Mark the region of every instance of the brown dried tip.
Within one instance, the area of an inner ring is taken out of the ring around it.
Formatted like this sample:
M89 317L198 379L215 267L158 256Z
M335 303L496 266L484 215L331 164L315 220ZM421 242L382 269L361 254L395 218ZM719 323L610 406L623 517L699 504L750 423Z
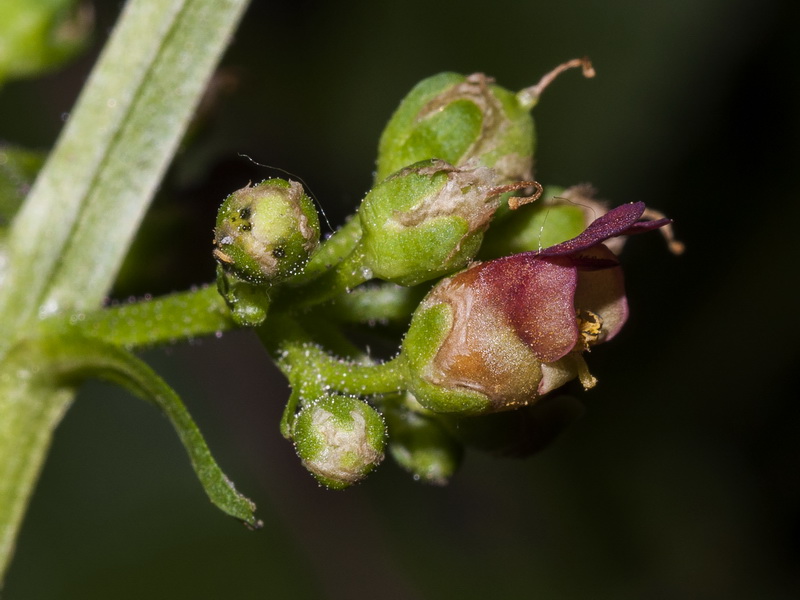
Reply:
M581 67L584 77L589 78L593 78L596 73L588 56L583 58L573 59L561 64L543 76L537 84L524 89L517 93L517 98L520 104L524 107L530 109L538 103L539 98L544 90L549 86L551 82L563 72L573 68Z
M671 253L675 255L681 255L685 250L685 244L674 237L674 232L671 224L660 227L660 231L666 242ZM642 215L642 219L650 221L654 221L665 218L665 215L659 211L650 208L646 208Z
M508 199L508 205L510 209L515 210L522 206L535 201L540 198L543 192L543 188L541 184L536 181L522 181L494 188L490 191L492 195L501 195L510 192L530 188L535 188L532 194L523 197L513 196Z

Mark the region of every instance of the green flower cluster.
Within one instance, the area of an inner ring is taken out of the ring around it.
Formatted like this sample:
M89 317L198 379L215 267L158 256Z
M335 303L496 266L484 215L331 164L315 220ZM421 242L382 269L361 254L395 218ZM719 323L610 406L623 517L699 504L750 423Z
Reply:
M586 186L567 189L544 188L532 178L535 138L531 111L544 87L562 70L580 65L588 77L594 73L585 58L561 65L535 86L515 93L496 85L486 75L439 74L420 83L403 100L380 138L375 181L351 221L323 242L314 206L298 182L273 179L233 192L221 206L215 228L214 255L218 263L218 288L238 325L254 326L293 389L282 420L282 434L293 441L304 466L325 486L338 490L359 481L388 454L418 480L444 484L456 471L466 444L502 453L526 454L543 448L580 410L572 398L550 394L575 378L587 389L595 384L582 355L591 347L615 336L629 313L616 253L627 235L668 226L668 219L649 219L641 202L607 210ZM378 360L357 343L366 329L400 351L388 360Z

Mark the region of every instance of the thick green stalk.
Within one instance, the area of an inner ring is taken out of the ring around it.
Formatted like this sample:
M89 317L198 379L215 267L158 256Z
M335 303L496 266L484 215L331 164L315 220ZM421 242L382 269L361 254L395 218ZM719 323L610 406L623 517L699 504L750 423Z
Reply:
M122 304L95 311L74 313L67 317L55 317L42 322L40 330L49 335L63 333L68 335L76 333L130 349L134 349L210 335L235 328L230 312L214 284L197 290L174 293L169 295Z
M15 343L33 333L40 317L97 308L110 287L133 236L157 186L174 153L204 89L246 5L246 0L130 0L55 148L14 223L0 259L0 483L0 577L9 563L19 526L54 429L73 396L67 389L31 385L22 369L4 358Z

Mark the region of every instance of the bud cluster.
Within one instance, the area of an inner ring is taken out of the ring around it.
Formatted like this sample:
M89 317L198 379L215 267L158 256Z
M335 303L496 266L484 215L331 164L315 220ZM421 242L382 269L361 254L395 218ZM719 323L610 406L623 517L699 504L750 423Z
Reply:
M322 243L316 209L299 183L274 179L233 192L220 207L214 238L214 256L218 263L218 287L238 324L256 329L293 388L282 422L282 433L292 440L303 465L326 487L339 490L363 479L387 454L418 480L445 484L459 467L465 444L500 453L524 455L543 449L582 409L570 396L549 396L574 379L587 390L596 384L583 357L588 350L615 337L629 317L618 253L626 236L669 226L669 221L637 202L610 209L595 200L589 186L544 189L532 179L535 138L531 111L543 90L559 72L579 65L591 77L591 65L584 58L559 65L536 85L515 93L498 86L487 76L444 73L424 80L408 94L390 120L380 140L374 186L365 196L354 218ZM399 351L391 360L379 361L353 343L380 325L383 340L393 336Z

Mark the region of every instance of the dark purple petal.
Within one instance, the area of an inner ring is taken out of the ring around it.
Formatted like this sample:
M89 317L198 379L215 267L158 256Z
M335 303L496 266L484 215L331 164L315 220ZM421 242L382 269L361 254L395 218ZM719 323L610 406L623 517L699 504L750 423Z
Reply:
M638 224L637 222L645 211L645 205L642 201L616 207L594 221L580 234L575 238L533 253L537 256L542 257L564 256L584 250L601 243L609 238L622 235L627 235L632 227L636 227L638 234L640 225L649 227L644 231L667 224L663 223L654 226L650 223L660 223L656 221Z
M663 227L673 222L668 218L662 218L657 220L637 222L626 230L625 235L630 235L642 233Z

